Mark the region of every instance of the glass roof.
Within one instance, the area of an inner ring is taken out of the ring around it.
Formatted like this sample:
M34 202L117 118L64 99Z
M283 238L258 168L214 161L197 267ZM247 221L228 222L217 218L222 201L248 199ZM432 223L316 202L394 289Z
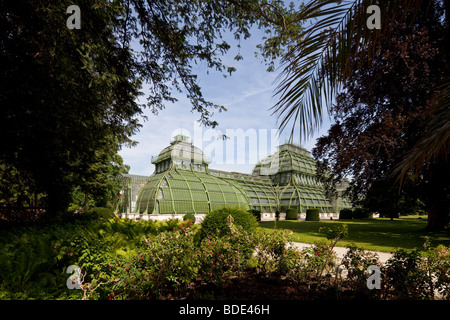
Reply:
M161 174L153 175L141 192L137 202L136 210L140 213L206 213L213 210L225 207L237 207L245 209L249 208L247 198L245 192L241 186L233 184L204 172L199 172L188 170L182 170L172 167L173 168Z
M192 144L187 136L179 135L174 137L170 145L162 150L157 157L152 157L152 163L156 164L169 159L173 161L176 159L182 160L197 164L209 164L202 150Z
M279 147L276 153L263 159L258 163L256 165L253 171L253 175L261 175L272 176L284 172L296 172L313 176L315 175L315 161L311 156L309 152L301 147L291 144L284 144Z

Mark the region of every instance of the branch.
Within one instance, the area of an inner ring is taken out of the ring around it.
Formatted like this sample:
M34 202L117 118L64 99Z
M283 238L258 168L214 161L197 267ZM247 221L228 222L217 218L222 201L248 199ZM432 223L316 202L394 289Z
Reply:
M282 25L282 24L276 21L271 18L263 11L259 9L257 9L257 13L266 20L266 21L276 25ZM254 11L249 9L248 7L243 6L241 2L233 0L225 0L228 2L238 7L239 7L249 13L254 13ZM283 19L283 26L286 31L286 27L284 15L282 13L278 12L277 7L272 4L268 3L264 3L260 5L262 6L261 7L268 5L268 6L272 6L277 12L277 13L281 15Z
M110 282L100 282L92 289L91 290L91 285L90 283L86 284L83 284L87 272L83 273L85 274L80 274L79 283L80 281L80 286L83 291L83 296L82 300L87 300L94 292L97 289L102 285L108 284ZM87 294L87 291L90 290L89 294Z

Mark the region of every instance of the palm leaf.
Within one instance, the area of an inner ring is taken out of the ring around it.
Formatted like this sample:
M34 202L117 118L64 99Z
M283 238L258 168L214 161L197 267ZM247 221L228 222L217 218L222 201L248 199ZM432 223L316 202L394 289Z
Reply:
M309 137L321 126L325 108L329 110L335 96L341 89L342 85L362 61L358 56L364 51L368 51L370 57L377 54L378 44L387 39L391 35L392 21L406 19L405 10L400 10L401 6L412 8L417 12L423 0L398 0L382 1L381 10L381 29L370 29L365 25L368 17L366 12L367 8L374 1L364 0L347 1L317 0L311 0L299 13L300 19L307 21L315 18L315 23L304 29L300 36L301 41L286 54L282 61L283 71L277 79L279 83L274 94L279 96L279 101L271 108L281 121L279 125L280 131L284 131L288 124L292 124L290 137L291 141L298 121L300 141Z

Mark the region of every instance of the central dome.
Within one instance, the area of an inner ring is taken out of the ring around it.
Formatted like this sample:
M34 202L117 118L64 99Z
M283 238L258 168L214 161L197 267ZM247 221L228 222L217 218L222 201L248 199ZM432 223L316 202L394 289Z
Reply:
M190 160L196 163L208 163L204 154L202 150L191 143L189 137L182 135L176 135L172 140L170 145L162 150L156 158L152 159L152 163L155 164L168 159L177 159Z
M304 175L315 176L315 161L311 156L309 151L299 146L292 144L284 144L278 147L278 151L274 154L267 157L258 162L253 170L253 175L274 176L286 172L297 173Z
M152 163L155 164L155 172L159 173L169 169L173 165L180 169L192 169L192 170L205 172L209 162L206 158L202 150L191 143L189 137L182 135L178 135L173 138L170 145L162 150L157 157L152 157Z

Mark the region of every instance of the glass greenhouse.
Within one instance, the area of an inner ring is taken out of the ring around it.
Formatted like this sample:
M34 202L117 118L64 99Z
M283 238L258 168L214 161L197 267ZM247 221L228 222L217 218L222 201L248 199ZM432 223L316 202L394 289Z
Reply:
M303 214L308 208L319 208L324 213L338 212L341 208L352 206L345 198L331 199L326 199L322 185L315 180L315 161L307 150L292 144L286 144L279 146L276 153L265 158L256 165L252 174L219 171L208 168L209 162L201 150L193 145L186 136L180 135L174 137L169 146L163 149L158 156L152 158L152 162L155 166L155 173L149 177L132 175L123 175L123 193L116 209L117 213L133 213L148 214L177 213L181 214L192 213L205 213L224 207L235 207L258 210L264 213L272 213L276 211L286 212L287 208L295 208Z

